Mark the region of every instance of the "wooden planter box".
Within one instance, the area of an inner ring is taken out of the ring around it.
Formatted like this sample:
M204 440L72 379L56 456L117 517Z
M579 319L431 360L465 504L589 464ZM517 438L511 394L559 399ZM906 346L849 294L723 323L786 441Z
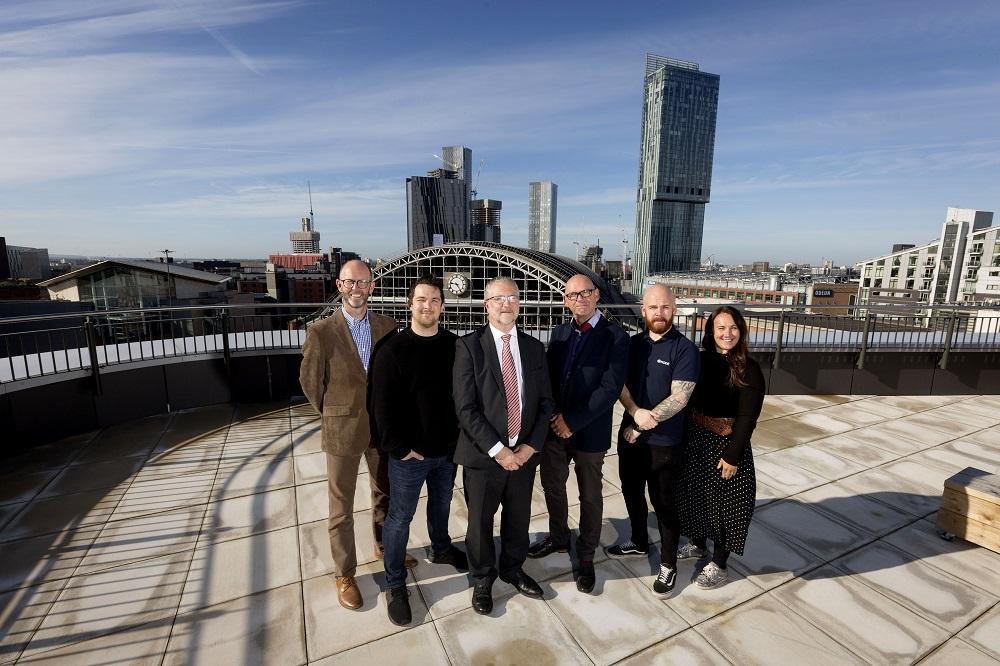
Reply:
M970 467L963 470L945 481L941 507L938 513L937 522L938 527L961 538L994 551L1000 553L1000 475L990 473Z

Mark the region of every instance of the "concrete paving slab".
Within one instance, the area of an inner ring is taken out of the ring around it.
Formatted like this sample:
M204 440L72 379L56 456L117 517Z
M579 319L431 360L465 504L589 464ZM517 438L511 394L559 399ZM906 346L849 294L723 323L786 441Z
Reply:
M46 615L67 582L62 580L14 590L0 594L0 663L11 663L17 659Z
M754 519L783 538L789 540L825 560L829 560L857 547L873 538L857 528L841 522L820 512L805 504L791 500L784 500L767 505L755 513Z
M131 666L157 666L161 663L169 635L173 618L169 617L82 642L74 643L64 647L39 653L33 658L20 659L19 664L44 664L48 666L107 666L111 664L127 664Z
M959 636L970 644L986 653L996 660L1000 660L1000 606L995 606L990 610L982 615L961 632Z
M905 528L888 535L883 540L925 563L944 571L974 586L980 587L988 593L1000 598L1000 554L957 538L951 541L946 541L938 536L934 523L930 520L920 520Z
M730 580L724 585L710 590L700 589L694 582L703 567L708 561L707 557L700 560L682 560L678 562L677 580L674 590L665 595L656 594L651 587L659 571L660 553L657 549L646 559L629 559L620 561L637 579L644 591L645 595L659 600L678 614L687 624L695 625L762 594L763 590L749 581L736 569L729 569Z
M56 469L60 469L70 462L100 433L99 429L62 439L52 443L34 447L20 454L7 458L0 462L0 473L5 474L12 472L24 474Z
M123 496L123 492L119 490L95 490L47 499L37 499L29 503L11 519L0 534L0 542L62 532L68 529L76 529L88 526L100 525L106 522Z
M276 490L212 502L208 505L201 528L202 542L219 542L296 526L296 508L293 488L284 488Z
M937 650L920 662L921 666L953 666L958 663L964 666L995 666L998 660L961 639L953 638L945 643Z
M402 632L404 628L392 624L387 615L386 596L383 591L385 578L380 564L370 564L359 567L356 578L364 603L359 610L348 610L339 605L333 576L323 576L304 581L303 589L308 656L310 660L319 659ZM420 595L411 587L409 598L413 620L411 627L429 622L431 617Z
M435 623L451 662L455 664L492 664L496 666L512 666L524 664L555 666L567 664L592 665L592 661L544 601L525 597L519 594L495 601L494 612L489 616L478 615L471 609L445 617Z
M259 665L280 664L302 664L306 662L304 618L301 583L289 585L238 598L231 601L190 613L177 615L162 664L172 665L198 665L217 666L221 664Z
M768 593L696 627L697 631L715 648L734 664L861 664L865 662L773 597Z
M712 647L710 643L693 629L689 629L655 645L620 662L621 666L700 666L704 665L719 666L727 666L731 663Z
M854 575L860 581L901 605L954 634L993 605L1000 599L960 580L941 570L931 566L883 542L876 542L832 562L838 569Z
M333 573L333 562L331 554L327 519L298 525L299 541L299 552L303 579ZM354 513L353 517L357 560L359 565L375 561L374 548L374 537L372 529L372 514L369 510Z
M137 517L208 502L211 497L211 484L215 478L215 472L205 472L172 478L165 478L133 483L115 508L113 519L117 520Z
M796 466L786 464L781 458L773 459L769 457L783 452L778 451L755 457L754 464L756 475L767 486L784 496L793 495L826 483L828 480L814 473Z
M106 569L128 563L161 556L194 548L198 540L205 511L205 505L197 505L178 510L126 520L108 521L78 566L77 575Z
M21 504L32 499L42 491L51 480L61 473L53 469L44 471L26 473L20 472L13 472L0 476L0 506L15 503ZM84 490L92 488L81 488L77 490Z
M853 527L861 529L874 536L881 536L915 521L914 516L893 508L884 503L869 499L838 483L830 483L802 493L795 497L794 501L802 502Z
M678 615L645 589L622 564L614 561L606 561L595 565L596 585L593 593L585 594L578 591L572 575L566 574L549 582L553 596L545 600L547 604L595 664L610 664L688 628L688 624Z
M100 432L80 454L74 459L74 463L92 462L100 460L110 460L128 456L147 457L155 447L172 416L165 414L127 422L106 428Z
M854 436L859 431L852 431L814 441L808 446L833 454L840 458L852 461L861 465L866 469L898 458L901 455L859 440Z
M227 472L220 469L219 473L214 482L212 493L212 499L224 499L290 487L294 485L294 476L291 456L271 458L264 462L249 462Z
M35 656L39 653L115 632L137 627L150 622L171 617L176 609L192 554L191 550L154 559L128 564L103 571L75 577L68 582L38 628L24 652L24 656Z
M327 479L326 458L326 454L321 451L316 453L299 455L294 456L295 485L299 485L319 481L324 481Z
M904 608L835 568L828 565L812 571L773 592L773 596L807 619L869 663L876 664L905 663L918 660L950 637L950 633Z
M799 468L818 476L827 481L832 481L865 470L868 466L840 457L814 444L807 444L767 454L767 458L770 462L785 466Z
M940 506L940 491L936 492L929 490L926 484L919 483L900 475L890 473L884 468L879 467L839 480L838 484L868 499L878 501L916 517L923 517L937 511Z
M450 663L439 636L433 624L424 624L345 651L310 663L314 666L355 666L359 664L390 664L399 661L401 655L405 655L408 663L426 665L446 664Z
M187 577L178 613L183 613L218 604L262 591L284 586L301 580L299 562L292 556L298 546L296 528L290 528L250 536L241 539L201 545L195 550L190 573Z
M119 460L109 460L98 462L75 464L66 467L46 485L42 482L38 487L42 489L38 497L53 497L91 490L106 489L126 490L131 483L133 476L143 467L143 458L127 457Z
M751 525L743 555L731 555L728 567L741 573L756 586L764 590L769 590L823 564L822 558L763 526L760 522L755 521Z

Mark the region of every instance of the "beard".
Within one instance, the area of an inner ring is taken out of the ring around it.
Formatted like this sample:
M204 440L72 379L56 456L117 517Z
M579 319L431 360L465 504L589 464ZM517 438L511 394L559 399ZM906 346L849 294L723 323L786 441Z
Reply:
M646 321L647 329L658 335L665 333L670 327L673 319L669 320L660 317L648 318L647 316Z

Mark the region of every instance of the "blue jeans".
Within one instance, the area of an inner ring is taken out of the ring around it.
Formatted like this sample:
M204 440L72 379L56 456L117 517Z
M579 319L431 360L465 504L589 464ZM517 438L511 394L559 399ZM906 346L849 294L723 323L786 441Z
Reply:
M434 554L442 554L450 548L451 540L448 531L448 522L456 472L456 466L446 456L436 457L426 457L422 460L411 459L404 461L393 458L389 459L389 510L383 528L384 563L387 588L402 587L406 581L405 557L410 525L415 513L421 489L426 480L428 490L427 511L428 530Z

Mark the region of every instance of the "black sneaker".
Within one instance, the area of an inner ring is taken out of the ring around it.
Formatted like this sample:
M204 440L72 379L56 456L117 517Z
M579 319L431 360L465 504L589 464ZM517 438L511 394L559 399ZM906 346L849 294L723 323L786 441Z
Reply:
M617 559L644 557L648 556L649 551L647 546L640 546L634 543L629 539L625 540L607 548L606 552L608 556Z
M388 616L391 622L398 626L406 626L411 622L412 618L411 611L408 599L409 593L405 585L398 587L389 589L386 594L387 598L387 606Z
M432 555L431 562L437 564L444 564L453 566L457 570L461 572L468 572L468 560L466 554L461 550L452 544L448 549L442 553Z
M665 594L669 592L674 588L676 581L677 570L666 565L661 564L657 577L653 584L653 591L660 594Z

